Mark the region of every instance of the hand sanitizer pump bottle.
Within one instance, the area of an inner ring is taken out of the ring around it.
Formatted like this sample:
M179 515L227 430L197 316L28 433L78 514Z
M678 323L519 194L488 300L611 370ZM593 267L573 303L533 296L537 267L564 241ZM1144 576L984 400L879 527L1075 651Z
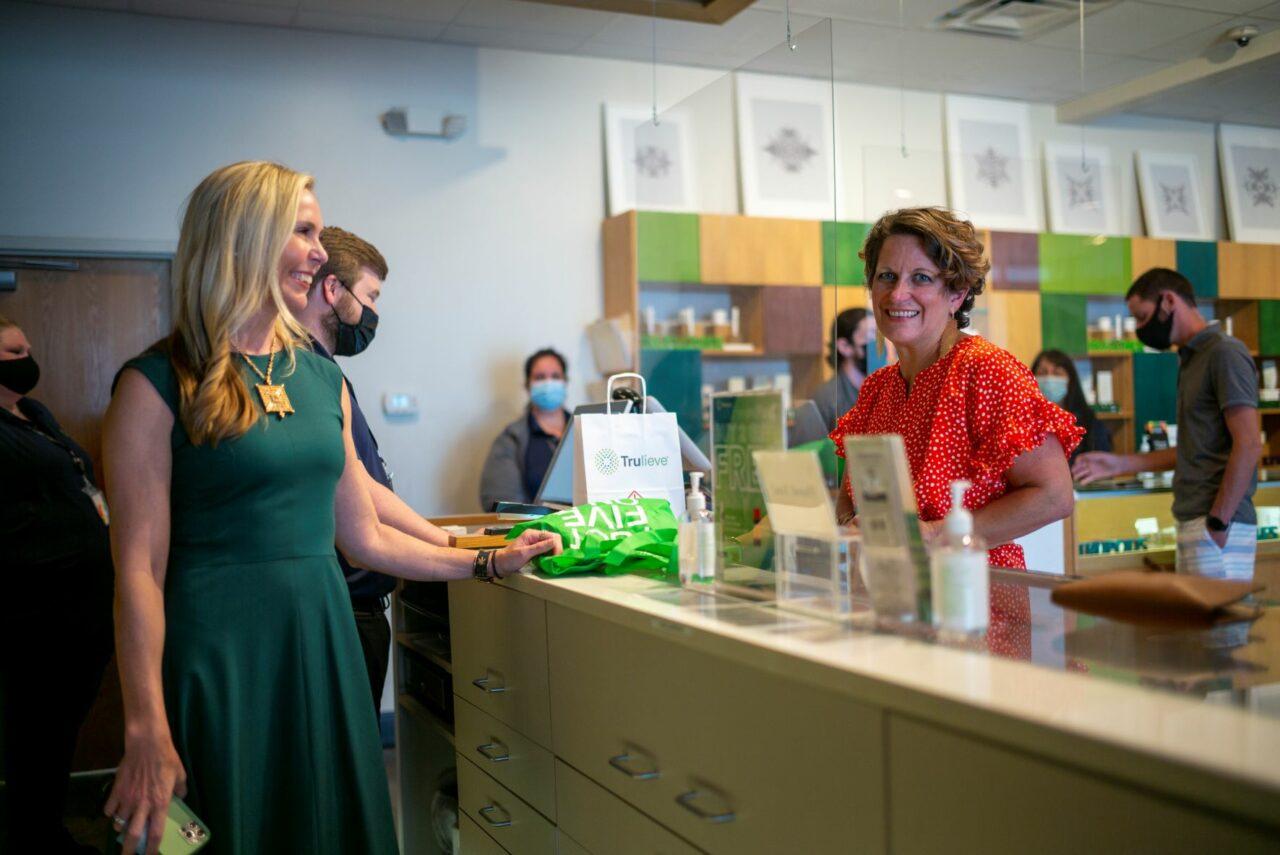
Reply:
M943 541L931 553L931 588L933 621L942 640L964 640L984 635L989 619L989 592L988 557L985 545L973 532L973 515L963 507L964 496L970 483L959 479L951 484L951 508L945 519Z
M681 584L709 584L714 581L718 546L716 540L714 519L706 506L706 499L701 490L702 472L690 472L690 488L686 497L686 511L680 522L678 534L679 573Z

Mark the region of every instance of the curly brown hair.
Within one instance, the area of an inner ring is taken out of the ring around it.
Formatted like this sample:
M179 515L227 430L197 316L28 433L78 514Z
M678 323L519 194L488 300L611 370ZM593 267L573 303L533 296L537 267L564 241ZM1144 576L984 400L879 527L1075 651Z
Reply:
M870 229L859 257L864 260L866 277L870 288L878 263L878 258L884 243L892 235L911 235L919 238L928 257L938 266L945 284L954 294L967 290L966 296L953 316L959 329L965 328L976 297L984 290L990 265L984 254L984 248L972 223L941 207L919 207L896 210L883 215Z

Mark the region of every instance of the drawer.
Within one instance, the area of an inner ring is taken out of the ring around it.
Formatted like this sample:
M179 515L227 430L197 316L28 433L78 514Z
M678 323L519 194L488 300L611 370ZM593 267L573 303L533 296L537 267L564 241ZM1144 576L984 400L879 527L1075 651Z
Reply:
M491 838L473 821L467 815L463 814L458 816L459 842L459 848L462 855L507 855L506 851Z
M548 692L545 603L501 586L468 580L449 583L453 685L454 694L544 746L550 747L550 714Z
M559 831L557 841L557 855L592 855L592 853L573 840L561 831Z
M455 707L455 744L457 752L462 754L541 813L554 821L556 813L554 757L551 752L466 701L459 700Z
M463 756L458 754L457 772L460 809L504 849L514 855L554 855L556 846L556 827L534 809Z
M589 852L608 855L696 855L697 850L613 794L562 762L557 761L555 767L557 786L557 804L562 841L566 835Z
M613 624L555 604L547 605L556 755L698 848L713 852L885 852L883 711L838 694L694 649L681 637L666 638Z
M947 853L1034 852L1038 855L1069 855L1082 852L1133 855L1175 855L1179 853L1280 853L1280 830L1234 821L1222 815L1111 780L898 715L890 715L890 830L895 853Z

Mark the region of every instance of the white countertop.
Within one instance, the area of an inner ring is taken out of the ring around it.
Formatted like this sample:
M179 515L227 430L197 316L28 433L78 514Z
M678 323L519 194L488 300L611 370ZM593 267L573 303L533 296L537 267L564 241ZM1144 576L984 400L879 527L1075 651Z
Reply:
M784 620L800 624L789 628L743 625L728 619L744 609L759 617L760 607L732 604L718 616L665 600L680 596L677 587L637 576L520 577L500 582L520 592L838 692L871 704L1106 776L1272 824L1280 814L1280 721L1232 707L976 652L970 652L891 635L851 631L837 624L783 611ZM1268 620L1264 630L1280 631L1280 622Z

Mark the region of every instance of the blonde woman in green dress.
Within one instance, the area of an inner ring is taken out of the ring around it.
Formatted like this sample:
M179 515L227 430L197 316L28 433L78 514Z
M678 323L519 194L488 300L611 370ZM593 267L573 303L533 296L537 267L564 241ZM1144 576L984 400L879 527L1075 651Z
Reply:
M395 853L396 841L377 731L351 610L332 544L361 566L411 579L442 580L519 572L535 554L560 551L560 541L535 532L488 556L426 544L379 521L352 444L349 401L337 366L311 352L293 313L304 307L312 276L327 258L318 238L324 223L310 178L274 163L244 162L219 169L200 182L187 203L174 264L176 324L171 336L121 369L105 424L104 453L116 569L117 645L125 709L125 752L106 808L130 853L145 830L148 853L156 853L170 796L182 796L211 830L210 853Z

